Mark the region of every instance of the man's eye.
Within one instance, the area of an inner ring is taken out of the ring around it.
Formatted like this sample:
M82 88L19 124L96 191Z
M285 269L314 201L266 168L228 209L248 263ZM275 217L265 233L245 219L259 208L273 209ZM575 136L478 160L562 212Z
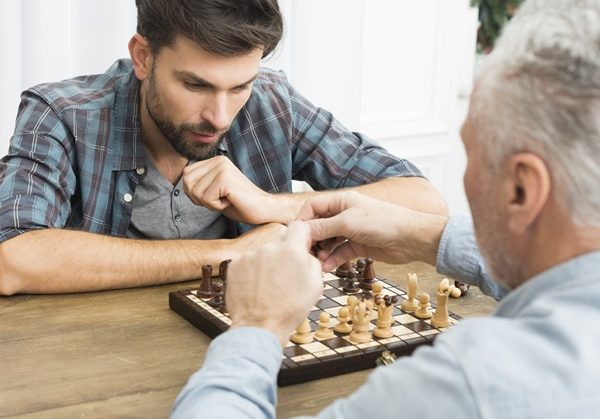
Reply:
M240 93L245 91L249 89L250 87L250 85L245 85L243 86L237 87L233 89L232 90L233 93Z
M187 89L194 90L199 90L204 88L205 86L201 84L186 82L184 82L184 84Z

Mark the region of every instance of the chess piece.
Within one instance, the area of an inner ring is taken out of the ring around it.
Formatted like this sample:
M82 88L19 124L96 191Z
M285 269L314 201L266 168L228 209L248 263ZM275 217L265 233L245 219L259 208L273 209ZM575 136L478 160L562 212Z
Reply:
M219 266L219 281L213 283L212 287L215 297L207 303L221 312L224 313L227 311L225 304L225 295L226 289L227 271L228 267L231 260L230 259L221 262Z
M370 341L372 337L369 328L371 313L369 302L364 300L362 301L357 301L352 310L351 314L353 323L351 332L349 338L352 343L365 343Z
M350 317L350 321L353 322L353 318L354 308L358 302L358 298L356 296L352 295L350 296L348 296L346 304L349 311Z
M291 337L290 340L295 343L300 344L304 344L309 343L313 341L313 337L311 333L310 323L307 317L296 329L294 333Z
M212 265L202 265L202 278L201 282L200 287L197 292L197 296L201 298L209 298L213 297L212 280Z
M394 335L391 330L391 326L394 321L392 317L394 305L398 300L396 296L391 297L387 296L383 297L377 296L374 301L377 308L377 323L376 328L373 333L374 336L380 338L388 338Z
M225 284L225 282L227 278L227 273L230 262L231 264L231 259L229 259L221 262L219 266L219 277Z
M369 258L364 259L365 266L361 276L361 281L360 279L359 287L365 291L371 291L372 287L376 280L376 278L373 266L373 260Z
M429 294L422 292L417 295L417 299L419 300L418 308L414 314L417 318L424 319L428 319L432 317L432 313L428 310L430 306L430 298Z
M376 300L377 297L382 297L383 287L381 283L379 282L375 282L372 287L373 296Z
M441 328L448 327L450 324L447 305L449 295L455 287L449 285L449 280L445 277L440 283L437 290L436 295L437 297L436 310L431 319L431 324L437 328Z
M466 296L470 287L470 284L465 283L458 281L454 280L454 286L461 291L459 296L454 298ZM454 292L453 294L458 294L458 292ZM452 296L454 297L454 295L450 295Z
M335 337L333 330L329 326L330 318L330 314L326 312L321 312L319 320L319 327L315 333L315 337L319 339L327 339Z
M339 266L338 266L335 272L335 275L342 278L347 278L352 270L351 264L350 261L348 261Z
M351 332L352 327L349 323L350 319L350 313L348 307L343 307L339 309L337 320L338 318L338 324L334 327L334 331L339 333L346 334Z
M208 301L207 304L216 309L222 312L224 311L224 291L223 293L224 288L223 283L221 281L213 283L214 298Z
M366 265L366 260L361 258L362 259L358 259L356 263L357 277L358 280L361 281L363 277L364 272Z
M418 276L414 273L408 273L407 299L401 303L401 308L406 312L411 313L415 311L418 307L416 299L417 292L418 286Z
M450 294L450 297L454 298L458 298L462 296L462 293L460 289L455 287Z
M345 284L342 289L345 293L350 294L355 294L359 292L360 290L356 284L356 276L357 272L353 269L350 269L348 275L345 280Z

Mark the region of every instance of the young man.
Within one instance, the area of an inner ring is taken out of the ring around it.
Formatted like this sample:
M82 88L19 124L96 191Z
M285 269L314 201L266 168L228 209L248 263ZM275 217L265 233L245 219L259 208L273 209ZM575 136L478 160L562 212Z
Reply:
M600 182L600 123L600 0L529 0L505 30L475 88L469 114L461 132L468 158L464 181L480 249L500 286L477 270L482 266L473 250L472 229L469 219L432 215L347 192L310 199L299 215L306 223L291 224L279 244L272 243L231 263L227 304L233 323L231 330L212 341L202 370L192 377L178 398L173 413L174 418L210 417L237 418L275 417L276 377L281 361L282 346L321 294L320 264L308 251L312 242L335 238L319 253L325 271L350 258L365 255L397 264L420 258L464 279L478 277L483 289L500 293L504 288L510 290L491 317L468 320L438 336L433 346L420 348L410 357L399 358L392 366L376 368L365 385L346 399L338 400L319 414L319 418L567 418L596 418L600 409L600 365L596 357L600 346L600 273L600 200L596 191ZM272 260L286 260L286 266L273 265ZM276 295L280 305L268 304Z
M0 294L82 291L135 286L197 278L203 264L215 264L280 233L281 224L292 220L309 194L291 194L291 179L305 180L316 190L349 188L435 213L446 211L442 199L411 163L393 156L364 136L348 131L327 112L311 104L290 86L282 74L259 68L260 60L274 49L282 36L282 19L276 0L224 1L138 0L138 31L129 42L130 60L118 60L106 73L37 86L24 92L9 153L0 164ZM252 225L266 225L238 238Z

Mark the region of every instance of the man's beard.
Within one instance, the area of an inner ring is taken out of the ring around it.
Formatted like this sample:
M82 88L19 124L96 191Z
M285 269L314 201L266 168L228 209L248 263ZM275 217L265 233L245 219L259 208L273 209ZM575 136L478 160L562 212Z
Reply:
M184 123L177 127L166 117L161 105L159 95L154 82L152 74L149 79L146 103L147 111L154 122L159 129L167 139L172 147L182 156L193 161L198 161L208 159L216 155L218 147L222 142L226 134L227 130L219 132L212 124L205 122L198 124L192 124ZM208 144L198 143L190 141L186 141L182 135L186 132L192 132L198 134L210 135L219 134L219 138L216 142Z

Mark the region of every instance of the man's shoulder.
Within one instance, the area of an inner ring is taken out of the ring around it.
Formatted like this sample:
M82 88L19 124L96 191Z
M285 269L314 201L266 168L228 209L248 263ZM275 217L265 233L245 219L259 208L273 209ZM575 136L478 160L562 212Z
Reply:
M55 112L60 113L73 109L84 110L95 110L113 107L115 103L115 98L119 90L132 73L132 65L129 59L119 59L106 72L98 74L80 76L60 81L40 84L27 89L25 93L29 93L38 96L53 108Z
M275 102L279 106L285 108L289 107L291 95L292 95L290 85L285 74L281 71L276 71L265 67L261 67L253 84L252 93L248 101L245 106L245 109L251 112L254 109L270 110Z
M287 77L283 71L278 71L265 67L260 67L259 70L258 75L254 83L255 86L264 86L262 87L271 86L284 86L288 84Z

